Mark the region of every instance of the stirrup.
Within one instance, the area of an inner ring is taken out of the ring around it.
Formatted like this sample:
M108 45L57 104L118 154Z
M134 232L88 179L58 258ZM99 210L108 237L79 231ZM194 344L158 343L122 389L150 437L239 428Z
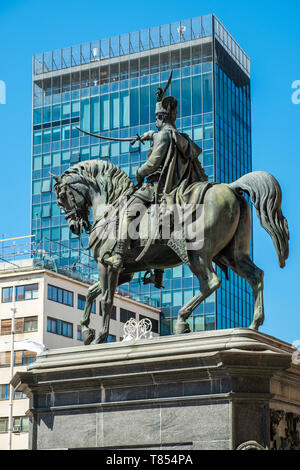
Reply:
M153 283L154 285L155 277L152 271L153 270L148 270L144 275L143 280L144 281L142 281L144 285L150 284Z
M157 279L157 277L156 273L153 273L152 270L148 270L145 274L143 279L143 283L144 285L152 283L156 288L160 289L164 288L163 283L162 285L163 277L161 274L160 279ZM149 274L150 274L150 276L146 276Z
M154 286L158 289L164 289L163 280L164 279L158 280L156 279L154 275Z
M109 256L111 257L105 258L103 259L104 263L112 267L117 270L122 270L124 266L123 265L122 257L119 255L113 254L115 255ZM116 256L120 256L120 257L119 261L114 260L114 259Z

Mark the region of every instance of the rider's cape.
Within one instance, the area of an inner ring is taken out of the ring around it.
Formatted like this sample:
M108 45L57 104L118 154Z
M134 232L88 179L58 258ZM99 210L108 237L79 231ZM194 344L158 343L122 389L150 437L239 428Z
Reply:
M153 145L148 155L146 163L139 170L139 176L148 177L148 181L155 181L154 189L155 193L154 197L151 202L158 203L165 199L168 206L176 204L199 204L203 201L204 194L211 185L207 180L207 177L198 158L202 151L190 138L187 134L179 133L173 126L166 126L164 129L153 136ZM144 200L148 197L147 185L145 185L139 190L134 194Z
M159 218L154 232L148 239L144 248L136 259L137 262L144 257L151 245L165 226L173 227L167 245L177 253L184 263L188 263L186 236L182 222L178 224L178 216L186 215L188 206L189 216L193 218L196 209L202 203L206 190L213 184L207 181L207 177L198 159L201 149L185 134L179 133L172 125L167 125L159 132L153 135L153 145L147 157L147 161L138 171L139 176L148 177L148 181L135 196L143 198L147 194L142 194L143 189L149 189L149 182L153 181L154 198L147 200L160 205ZM148 195L151 196L151 191L147 190Z
M189 137L187 134L182 134L172 129L170 133L171 141L169 151L163 167L157 190L159 196L160 191L166 200L168 205L173 204L200 204L207 189L211 186L199 160L198 157L202 151Z

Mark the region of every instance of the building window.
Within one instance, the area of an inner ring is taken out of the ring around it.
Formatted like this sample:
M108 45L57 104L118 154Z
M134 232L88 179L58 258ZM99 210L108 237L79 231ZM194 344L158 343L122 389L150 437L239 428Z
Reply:
M136 319L136 315L135 313L125 309L121 308L120 311L120 320L122 323L126 323L130 318L132 318Z
M8 384L1 384L0 387L0 401L3 400L8 400L10 395L10 385ZM28 397L22 392L16 392L14 389L13 395L13 399L23 399Z
M114 306L113 305L110 318L114 320L116 320L116 307ZM99 302L99 315L102 316L101 302Z
M36 356L36 352L26 351L15 351L14 358L14 364L15 366L32 364L31 363L35 360ZM5 351L7 352L0 352L0 367L6 367L10 366L10 351Z
M0 387L0 400L7 400L9 399L9 395L10 391L9 390L9 384L1 384Z
M67 337L72 338L73 338L73 324L56 319L48 317L47 320L47 332L49 332Z
M34 283L34 284L25 285L16 287L16 301L28 300L33 299L37 299L38 297L38 283Z
M51 216L51 208L50 204L43 204L42 207L42 212L41 216L42 218L46 218Z
M16 334L20 334L26 332L34 332L38 331L38 319L37 315L32 317L28 317L16 318L15 321L15 332ZM12 323L11 319L6 319L8 320L1 320L1 335L7 335L11 334L11 323Z
M83 310L84 310L86 302L86 297L84 295L78 294L78 301L77 305L78 309ZM92 305L91 313L96 313L96 302L94 301Z
M25 394L22 392L18 392L14 390L13 397L13 399L25 399L27 398L26 394Z
M8 418L2 418L4 417L0 418L0 433L4 433L8 432Z
M116 342L116 336L114 335L108 335L107 342Z
M84 310L86 301L86 297L80 294L78 294L78 303L77 305L78 309L83 310Z
M193 317L193 321L194 325L193 331L197 332L198 331L204 331L205 328L204 323L204 316L202 315L197 315Z
M153 319L140 314L139 316L139 320L145 319L147 318L151 321L152 325L152 332L154 333L158 333L158 320Z
M205 330L214 330L215 328L215 315L205 315Z
M64 289L60 288L50 285L48 285L48 299L66 305L73 307L73 292L68 291Z
M13 298L13 287L5 287L7 288L2 288L2 303L12 302Z
M16 351L15 354L15 365L28 365L34 362L36 358L36 353L31 351Z
M35 317L30 317L24 318L24 332L34 332L38 331L38 318L37 316Z
M42 193L46 192L50 192L51 190L51 179L43 179L42 182L42 190L41 188ZM45 165L46 164L42 165L45 166Z
M77 328L77 340L82 341L83 341L82 334L82 332L81 325L78 325Z
M111 319L116 320L116 308L114 305L111 312Z
M29 430L29 418L25 416L21 416L23 417L14 417L13 422L13 430L16 432L28 432Z

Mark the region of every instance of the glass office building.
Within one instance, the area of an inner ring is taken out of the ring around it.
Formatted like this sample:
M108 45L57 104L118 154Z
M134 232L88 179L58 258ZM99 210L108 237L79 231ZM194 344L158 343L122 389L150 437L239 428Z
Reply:
M79 161L109 156L111 162L121 167L129 176L134 177L137 169L146 159L148 147L140 144L130 147L128 142L110 143L79 134L76 127L111 137L135 136L155 127L155 88L165 85L172 69L173 79L169 92L179 101L177 130L187 133L203 150L200 159L210 180L220 182L231 182L251 170L250 62L246 55L214 15L192 19L34 56L33 65L33 135L32 158L32 232L38 246L61 266L71 267L74 271L82 269L92 276L94 267L85 251L81 249L80 240L72 235L62 214L58 209L52 189L54 183L49 172L60 175L71 165ZM251 291L245 281L230 272L230 280L226 281L223 274L217 270L223 282L221 288L196 309L190 320L192 331L248 326L252 315L253 303ZM172 334L178 311L198 290L198 282L186 265L165 271L164 289L160 290L142 283L143 273L136 274L132 282L121 287L127 294L160 307L162 312L162 334ZM82 241L87 244L86 234Z

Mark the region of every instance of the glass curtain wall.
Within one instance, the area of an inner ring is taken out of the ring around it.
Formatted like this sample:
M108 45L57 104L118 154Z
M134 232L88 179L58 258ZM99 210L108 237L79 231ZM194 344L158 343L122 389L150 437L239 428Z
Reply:
M49 173L60 175L70 166L80 161L98 158L109 158L111 162L121 167L130 177L135 178L137 168L145 162L149 144L130 146L128 142L116 142L110 143L79 134L77 126L85 130L113 137L130 137L155 128L156 87L165 85L172 69L173 77L169 93L176 97L179 103L177 125L178 130L187 134L203 149L200 159L210 180L230 182L251 169L250 96L249 78L212 35L202 40L199 35L187 43L175 44L166 50L158 47L148 55L120 57L120 62L102 63L95 55L87 68L74 72L71 67L44 78L37 75L33 85L32 229L36 242L61 265L75 270L78 263L89 264L88 253L81 249L80 240L70 232L64 216L59 210L52 189L55 182ZM158 290L151 285L142 285L143 273L135 275L131 283L122 285L120 289L135 298L159 307L162 312L161 334L172 334L179 309L198 292L198 282L186 265L172 269L166 269L164 277L164 289ZM219 273L223 281L222 290L208 298L196 310L189 320L192 331L247 325L252 311L252 296L244 281L230 274L230 282L226 282L223 275ZM84 246L88 244L88 238L86 234L82 238Z
M215 44L215 117L216 141L216 182L232 183L244 174L252 171L251 122L250 79L233 60L216 39ZM218 267L218 274L222 282L222 287L216 292L217 300L217 328L248 327L252 321L253 307L253 301L252 290L246 281L229 270L229 283L225 278L224 274ZM251 242L251 256L253 251Z
M103 67L99 65L81 73L70 73L47 80L36 81L34 85L33 139L32 227L37 242L41 242L46 251L52 253L62 265L71 266L86 255L80 248L79 239L71 234L63 215L58 209L52 189L54 182L49 173L61 174L71 165L79 161L109 156L111 162L121 167L129 176L134 177L138 167L145 162L149 145L130 147L128 142L117 143L99 143L98 139L80 136L76 127L114 137L124 137L133 136L155 128L156 87L165 85L172 68L173 78L170 93L178 99L179 105L177 125L179 130L190 135L204 151L200 158L210 179L214 179L213 85L212 42L208 44L186 47L165 53ZM165 288L161 292L149 285L144 286L141 281L143 274L136 275L132 283L120 288L134 297L161 307L163 314L163 333L172 333L179 308L196 293L199 286L186 266L165 271ZM198 330L214 327L215 302L213 298L207 300L198 310L191 320L191 329ZM87 236L83 236L83 242L87 245Z

